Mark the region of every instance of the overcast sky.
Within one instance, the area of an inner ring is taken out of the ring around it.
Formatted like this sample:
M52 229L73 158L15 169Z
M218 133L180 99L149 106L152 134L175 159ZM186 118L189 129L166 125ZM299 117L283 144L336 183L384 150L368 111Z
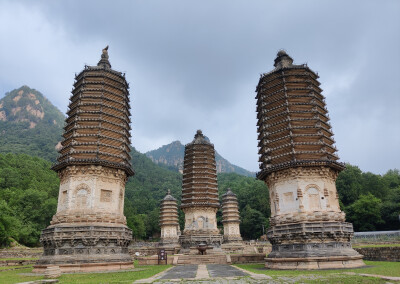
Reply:
M214 144L217 151L231 162L252 171L258 171L255 90L260 74L272 70L277 51L284 48L297 64L307 63L310 68L319 73L341 161L357 165L363 170L383 174L389 169L400 167L400 1L233 1L165 1L6 1L0 0L0 98L8 91L27 85L41 92L65 114L75 73L81 72L85 64L96 65L105 46L109 45L109 56L113 69L124 72L131 87L132 119L132 143L142 153L177 140L185 144L191 141L197 129L202 129Z

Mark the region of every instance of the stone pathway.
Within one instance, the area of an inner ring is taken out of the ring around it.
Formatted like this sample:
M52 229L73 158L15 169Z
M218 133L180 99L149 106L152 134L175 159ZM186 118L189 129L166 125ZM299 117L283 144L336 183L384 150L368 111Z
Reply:
M266 279L272 279L268 276L263 274L257 274L246 271L233 266L220 264L210 264L204 265L193 265L175 266L162 272L161 273L150 278L135 281L134 283L161 283L165 284L170 283L185 283L187 282L193 284L199 283L203 284L212 283L217 283L226 284L233 283L237 284L248 283L266 283Z

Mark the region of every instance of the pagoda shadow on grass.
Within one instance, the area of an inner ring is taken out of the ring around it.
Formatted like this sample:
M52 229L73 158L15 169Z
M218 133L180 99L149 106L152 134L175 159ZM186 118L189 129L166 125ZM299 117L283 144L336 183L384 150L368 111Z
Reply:
M256 90L260 165L261 171L257 174L258 179L265 181L269 189L271 206L270 228L266 234L272 245L272 251L266 259L266 267L276 269L306 269L363 267L362 256L352 249L350 241L353 235L353 224L345 222L345 214L340 210L337 190L335 184L338 173L344 169L344 165L338 162L330 123L324 97L318 81L318 75L305 65L293 65L293 59L281 50L275 60L275 69L266 74L262 74Z
M218 195L218 188L214 146L204 136L200 130L198 130L193 141L185 146L185 151L183 172L182 191L181 208L185 215L185 227L182 234L179 238L180 245L185 249L204 243L213 247L220 247L222 243L223 239L217 227L216 213L220 206Z
M128 84L123 73L112 70L108 58L108 52L106 47L97 66L85 66L84 70L76 76L63 135L62 148L56 164L52 168L60 176L60 186L57 211L52 220L51 225L42 231L40 240L44 248L44 253L35 266L35 272L42 272L49 266L59 266L62 272L69 272L111 270L133 268L133 263L127 248L132 238L132 232L126 225L126 219L123 213L125 185L128 177L134 174L130 162L130 121Z

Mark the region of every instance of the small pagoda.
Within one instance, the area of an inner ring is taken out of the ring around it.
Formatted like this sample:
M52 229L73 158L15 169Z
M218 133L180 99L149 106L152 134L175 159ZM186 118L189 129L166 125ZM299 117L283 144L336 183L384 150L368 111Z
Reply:
M214 146L206 139L201 130L198 130L193 141L185 146L182 188L181 208L185 215L185 227L182 234L179 239L180 243L183 248L188 248L206 243L207 245L215 247L220 247L223 239L217 227L216 213L220 206L218 194L218 188Z
M260 171L257 175L258 179L265 181L269 189L271 208L270 226L267 236L272 245L272 251L266 260L266 267L276 269L294 269L343 268L363 266L362 256L352 249L350 241L353 235L353 225L345 221L345 213L341 211L335 183L338 173L344 169L344 164L339 162L324 96L318 80L319 76L306 65L295 65L292 58L282 49L277 55L273 71L262 75L256 89Z
M232 192L230 188L228 188L227 192L222 195L222 211L223 221L222 221L224 228L224 243L237 242L241 242L242 240L239 227L240 223L240 217L238 207L238 203L237 199L236 194Z
M160 244L163 246L176 245L178 243L180 232L178 217L178 208L176 199L170 194L170 189L167 194L162 201L160 207L159 223L161 230L161 235Z
M134 175L130 162L130 123L129 86L123 73L111 69L107 46L103 51L97 66L87 66L76 76L68 111L60 153L56 164L51 168L59 174L60 184L57 211L48 227L42 231L40 240L44 248L44 253L35 266L35 271L42 272L49 266L59 266L62 272L71 272L128 269L133 267L132 259L127 249L132 239L132 232L126 225L126 219L123 212L125 187L128 177Z

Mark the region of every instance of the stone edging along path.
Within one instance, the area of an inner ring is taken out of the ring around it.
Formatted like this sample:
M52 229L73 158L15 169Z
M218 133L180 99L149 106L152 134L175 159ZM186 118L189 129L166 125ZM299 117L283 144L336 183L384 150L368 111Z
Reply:
M174 281L181 280L209 280L225 278L226 279L234 279L247 276L255 280L272 279L271 277L264 274L259 274L253 273L235 266L219 264L210 264L206 265L205 264L201 265L174 266L158 274L146 279L137 280L133 283L152 283L156 281L170 280Z

